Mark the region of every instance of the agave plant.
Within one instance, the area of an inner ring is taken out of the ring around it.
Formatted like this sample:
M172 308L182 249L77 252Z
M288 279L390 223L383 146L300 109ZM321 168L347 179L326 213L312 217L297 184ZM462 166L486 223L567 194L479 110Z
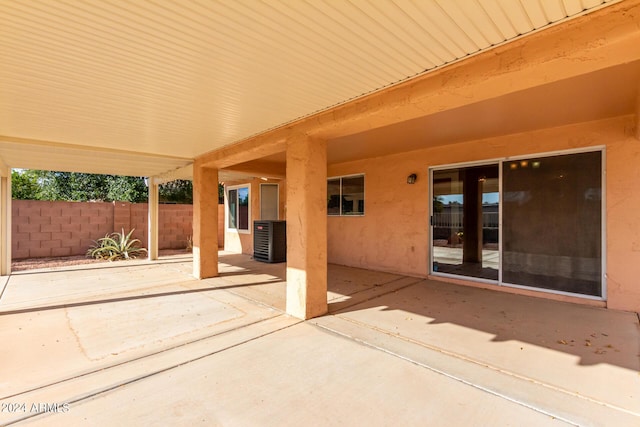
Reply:
M142 254L147 252L147 250L138 246L140 239L130 238L135 229L132 229L126 236L123 228L121 233L114 232L106 235L96 241L94 246L87 251L87 256L92 258L113 261L129 259L134 259Z

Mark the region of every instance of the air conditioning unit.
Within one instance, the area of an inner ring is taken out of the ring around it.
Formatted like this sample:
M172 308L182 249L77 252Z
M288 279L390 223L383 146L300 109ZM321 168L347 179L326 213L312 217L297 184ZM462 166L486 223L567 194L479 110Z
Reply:
M255 260L270 263L286 262L286 221L266 220L261 221L254 221L254 252L253 256Z

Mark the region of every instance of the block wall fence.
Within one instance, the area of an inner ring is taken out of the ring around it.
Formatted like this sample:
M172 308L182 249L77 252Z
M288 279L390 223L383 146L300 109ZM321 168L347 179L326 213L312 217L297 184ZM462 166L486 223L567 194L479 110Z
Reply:
M115 231L119 232L123 227L126 233L135 227L133 236L141 240L143 246L148 247L148 207L147 203L109 202L60 202L21 200L12 200L12 259L84 255L89 247L93 245L95 240ZM192 220L193 210L192 205L163 204L159 206L159 249L186 249L188 236L192 236ZM224 224L224 214L223 205L219 205L219 227ZM224 233L219 233L220 239L224 238Z

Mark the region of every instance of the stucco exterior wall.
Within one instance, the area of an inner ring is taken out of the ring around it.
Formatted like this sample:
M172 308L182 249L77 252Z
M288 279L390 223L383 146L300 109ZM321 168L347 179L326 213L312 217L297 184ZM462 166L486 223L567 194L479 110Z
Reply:
M599 146L605 146L606 190L606 243L607 281L607 307L626 310L640 310L640 283L637 279L640 272L640 229L637 214L640 210L640 170L637 166L640 159L640 143L635 137L635 119L633 115L603 120L467 142L329 166L328 175L332 176L365 173L365 215L361 217L328 217L328 262L423 277L428 276L429 242L429 167L465 162L483 161L507 157ZM412 173L418 174L417 182L411 186L406 183L407 176ZM572 299L543 294L551 298Z
M224 221L225 219L224 215L225 209L225 205L223 204L219 204L218 207L218 247L220 248L224 248L225 230L225 225Z
M261 219L260 206L260 184L266 182L258 178L242 180L225 182L225 202L224 209L219 217L223 220L224 249L227 251L252 255L253 253L253 221ZM250 205L249 232L246 233L228 229L227 225L228 221L226 216L227 208L227 195L226 188L238 185L243 186L248 185L250 188ZM286 180L280 180L270 179L267 183L279 184L279 219L284 220L286 212Z

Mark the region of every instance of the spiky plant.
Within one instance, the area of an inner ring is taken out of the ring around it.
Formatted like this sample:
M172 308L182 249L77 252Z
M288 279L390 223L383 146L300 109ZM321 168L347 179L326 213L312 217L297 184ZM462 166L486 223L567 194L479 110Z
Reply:
M105 235L105 237L98 239L95 243L87 252L87 256L96 259L112 261L134 259L144 253L148 253L146 249L138 246L140 240L131 237L135 229L133 229L126 235L123 228L120 234L116 232Z

